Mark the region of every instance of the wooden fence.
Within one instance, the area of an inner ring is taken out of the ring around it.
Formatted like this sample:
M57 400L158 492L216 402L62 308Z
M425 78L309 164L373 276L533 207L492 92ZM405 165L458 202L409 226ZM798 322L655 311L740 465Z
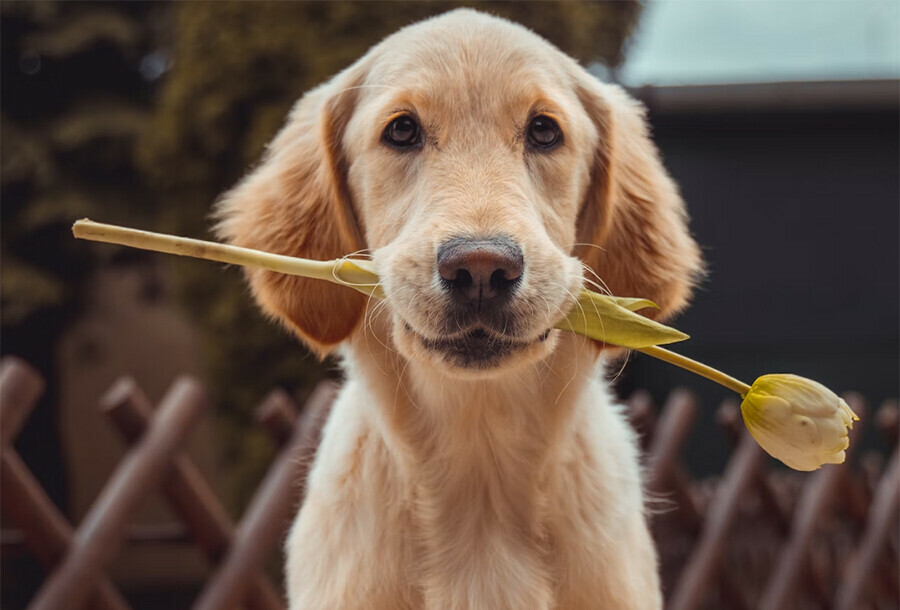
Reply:
M898 512L900 508L900 460L896 451L898 418L896 402L884 404L872 418L893 449L888 463L880 455L848 456L847 463L805 475L776 468L744 430L737 403L725 403L717 410L718 423L735 447L723 475L716 479L694 480L679 458L699 408L693 394L677 389L658 412L647 394L639 391L628 400L630 417L641 438L646 457L646 478L654 512L652 523L659 550L668 609L711 608L781 610L825 607L842 610L898 608ZM100 399L100 406L130 447L76 529L54 505L11 445L43 390L44 380L25 363L8 357L0 365L0 506L3 512L4 541L20 538L48 574L28 607L36 610L79 609L119 610L132 607L107 574L108 567L124 544L166 544L179 537L162 530L135 531L129 524L150 495L162 494L182 521L192 541L208 559L213 571L191 607L201 610L242 608L270 610L285 608L279 584L267 575L264 564L278 551L292 516L303 499L303 481L337 388L333 383L322 382L301 411L283 391L275 390L257 408L258 419L281 448L239 522L234 523L211 488L182 449L207 404L202 386L188 377L177 380L155 409L133 381L122 378ZM861 396L851 393L844 397L860 416L867 410ZM864 426L853 429L852 451Z

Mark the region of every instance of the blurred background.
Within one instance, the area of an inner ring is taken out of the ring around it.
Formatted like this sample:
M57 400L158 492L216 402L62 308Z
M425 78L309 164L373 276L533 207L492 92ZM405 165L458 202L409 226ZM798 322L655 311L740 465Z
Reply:
M319 363L287 334L258 314L237 269L73 240L71 222L80 217L209 239L211 203L253 165L302 92L350 64L375 42L404 25L462 4L522 22L583 62L598 78L621 83L647 105L655 139L690 208L692 228L711 270L693 305L675 324L694 338L677 349L750 382L763 372L792 372L813 378L838 391L856 390L873 405L897 396L900 191L900 3L890 0L775 2L429 2L13 2L0 4L0 199L0 317L3 355L17 355L39 369L48 387L14 447L57 505L77 524L109 476L125 448L96 408L98 398L120 375L131 375L155 402L178 374L191 374L203 379L215 407L191 440L191 454L233 515L239 516L276 450L252 423L252 409L272 387L283 387L301 403L320 379L339 375L333 362ZM697 478L721 473L731 451L726 438L715 430L713 412L728 391L659 362L635 356L615 382L623 399L643 388L660 404L678 385L690 388L700 397L701 411L684 452L685 464ZM206 569L200 557L178 551L141 549L124 551L115 579L135 591L153 588L160 573L190 593ZM3 555L3 607L22 607L43 576L24 556ZM872 430L865 431L864 447L884 455L888 444ZM165 507L148 504L141 519L165 519Z

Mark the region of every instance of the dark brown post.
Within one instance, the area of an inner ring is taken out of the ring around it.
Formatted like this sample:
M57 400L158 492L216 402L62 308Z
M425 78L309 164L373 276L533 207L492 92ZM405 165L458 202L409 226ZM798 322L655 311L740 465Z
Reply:
M791 534L777 561L761 598L760 607L769 610L786 610L802 570L806 565L808 550L817 526L828 509L837 493L840 481L856 447L862 426L861 422L850 432L850 446L847 452L847 462L839 465L827 465L815 472L805 486L796 510L791 529ZM861 419L865 417L865 406L861 397L856 394L846 394L844 397L848 404Z
M175 458L171 474L164 479L162 488L169 503L187 526L197 544L212 564L216 564L227 551L232 539L234 527L232 521L214 493L190 459L183 454ZM131 379L122 379L115 384L101 400L101 406L128 442L134 444L141 438L152 421L153 408L149 400ZM252 577L245 602L251 610L277 610L283 608L281 595L264 574L258 573Z
M146 497L155 491L165 474L170 472L174 457L182 447L205 405L205 398L198 382L182 377L173 386L167 394L146 435L121 461L80 525L64 560L45 582L31 606L32 610L57 610L64 608L75 610L83 608L99 579L106 564L116 552L126 531L128 521L141 506Z
M288 446L279 454L253 498L236 532L230 549L214 576L209 580L194 606L194 610L230 610L238 606L245 595L250 576L262 567L268 555L280 542L305 493L305 479L310 463L310 458L318 444L323 421L336 395L336 385L327 382L320 385L309 400L301 415Z

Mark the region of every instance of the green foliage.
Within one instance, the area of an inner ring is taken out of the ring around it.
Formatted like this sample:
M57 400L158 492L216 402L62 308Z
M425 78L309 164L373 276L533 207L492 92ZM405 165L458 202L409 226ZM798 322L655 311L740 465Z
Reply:
M2 14L2 97L0 153L0 187L2 191L2 246L3 272L0 276L0 308L4 330L38 317L56 320L69 319L76 311L81 284L100 259L94 255L100 250L77 247L67 235L73 217L91 214L123 222L149 217L150 199L141 182L132 152L150 116L150 89L139 74L139 59L152 42L153 6L42 2L4 2L0 7Z

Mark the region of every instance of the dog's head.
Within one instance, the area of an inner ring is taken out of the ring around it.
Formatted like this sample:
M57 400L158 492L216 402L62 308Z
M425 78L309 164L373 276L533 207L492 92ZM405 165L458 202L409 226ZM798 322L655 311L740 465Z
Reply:
M330 259L365 250L371 253L382 279L394 345L406 358L439 364L449 371L483 373L543 357L552 351L556 338L552 328L572 306L585 279L600 282L614 295L647 297L661 305L656 315L665 318L685 305L701 265L699 250L687 231L684 207L649 138L642 108L617 87L602 84L553 46L522 27L469 10L460 10L405 28L379 44L355 64L300 100L259 168L221 200L219 233L234 244L300 257ZM318 353L326 353L359 327L368 299L340 286L258 270L248 271L255 296L265 310L283 320Z

